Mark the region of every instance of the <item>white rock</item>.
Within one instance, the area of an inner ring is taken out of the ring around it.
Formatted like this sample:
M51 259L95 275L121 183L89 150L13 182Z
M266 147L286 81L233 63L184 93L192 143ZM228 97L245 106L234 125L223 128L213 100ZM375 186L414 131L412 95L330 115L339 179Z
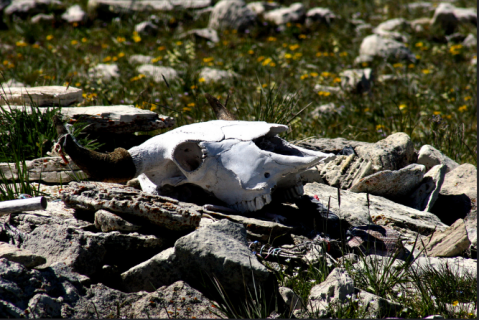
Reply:
M443 164L447 167L446 172L449 172L459 166L459 164L453 160L443 154L437 149L430 145L423 145L419 151L417 163L422 164L426 166L426 170L428 171L434 166L439 164Z
M272 2L256 1L247 4L247 7L253 11L258 15L261 15L268 11L276 9L277 9L281 6L278 3Z
M289 308L289 312L293 311L294 310L298 310L302 308L303 306L301 299L294 291L287 287L279 287L279 292L285 303Z
M8 90L7 88L12 87L25 87L25 84L21 83L23 82L16 81L16 80L12 78L1 84L1 88ZM2 90L3 92L3 89Z
M326 104L316 107L310 114L313 119L317 119L323 117L321 116L329 115L335 113L341 113L341 111L337 109L334 103L330 103Z
M140 225L136 225L129 222L117 215L106 210L101 209L95 212L95 227L103 232L117 231L124 232L131 232L138 231L141 227Z
M377 57L382 59L393 60L409 60L414 61L416 60L414 54L403 44L399 42L392 39L388 39L376 34L374 34L364 38L361 44L359 52L360 56L366 56Z
M240 31L244 30L256 23L257 19L257 14L247 6L243 0L223 0L216 3L210 16L208 27L216 30L227 29L234 29Z
M407 205L418 210L424 211L431 212L433 206L439 195L439 191L444 181L447 169L445 165L439 164L430 169L424 176L424 177L417 189L411 194L406 202Z
M305 17L306 13L306 9L303 4L298 2L299 3L293 3L290 7L277 9L268 12L264 15L264 19L276 25L283 25L287 23L291 23L300 22Z
M229 81L238 76L238 75L233 72L224 70L215 69L207 67L205 67L200 71L199 78L204 78L204 79L206 83L210 83L214 82L223 83Z
M212 4L212 0L88 0L88 9L91 11L105 9L110 11L117 12L128 10L137 11L172 11L180 9L195 9L206 8Z
M213 43L218 43L220 39L216 30L208 28L203 28L205 29L197 29L191 30L184 34L182 37L184 37L188 35L193 35L199 38L205 39L212 42Z
M44 14L40 13L32 17L30 21L31 21L32 24L36 24L42 22L46 22L51 23L54 19L54 14Z
M324 8L316 7L318 8L313 8L307 11L305 25L308 27L310 27L317 23L323 23L327 25L329 25L338 17L328 8Z
M46 259L40 256L35 254L29 250L17 248L16 246L4 242L0 242L0 259L3 258L19 263L23 265L27 268L31 268L45 263Z
M152 79L155 83L164 83L163 75L171 86L171 82L179 81L180 79L176 70L170 67L166 67L156 66L149 64L144 64L136 68L138 73L143 74L148 78Z
M468 23L477 24L477 9L456 8L455 6L449 3L440 3L436 9L430 23L434 27L439 27L443 29L446 34L452 34L456 30L460 23Z
M338 94L342 93L342 91L340 87L325 86L323 85L316 84L314 88L315 92L316 91L328 92L334 94Z
M371 68L364 69L351 69L343 71L340 75L341 77L341 86L343 90L359 94L364 93L370 91L372 85L373 77L373 72Z
M440 270L446 266L447 263L451 272L460 276L467 274L477 277L477 259L468 259L461 257L448 258L438 257L417 257L411 266L413 268L420 274L422 274L423 270L427 268L432 268L436 270Z
M467 37L466 37L462 43L463 46L466 47L477 47L477 38L473 34L469 33Z
M390 31L409 31L410 27L411 27L409 22L403 18L398 18L394 19L391 19L384 22L383 22L376 27L377 30Z
M6 100L9 105L30 105L32 100L36 106L49 106L56 105L67 106L75 103L79 103L83 101L82 93L82 89L73 87L55 86L43 86L39 87L33 87L27 88L17 87L5 88L4 92L0 92L0 99L3 103Z
M139 34L148 35L155 35L158 31L158 27L154 24L148 21L145 21L135 25L135 31L139 33Z
M153 58L154 60L154 57L153 56L141 55L133 55L129 57L128 60L130 64L146 64L150 63Z
M67 9L65 13L62 14L61 18L66 21L70 23L77 22L81 22L85 21L87 17L86 12L79 6L81 5L73 5Z
M4 15L17 15L21 17L30 16L36 13L39 13L48 9L49 8L58 8L62 5L61 1L55 0L13 0L4 10Z
M90 77L95 78L99 78L105 81L110 81L115 78L117 78L120 76L119 71L118 65L116 64L99 64L94 67L91 67L88 72L89 76Z

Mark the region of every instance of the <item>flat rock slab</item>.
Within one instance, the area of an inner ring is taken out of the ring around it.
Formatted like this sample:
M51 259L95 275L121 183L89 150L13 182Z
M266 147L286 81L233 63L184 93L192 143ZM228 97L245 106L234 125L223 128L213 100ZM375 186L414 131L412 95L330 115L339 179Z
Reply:
M63 86L41 86L39 87L14 87L4 88L0 94L0 103L3 104L24 106L25 105L31 105L33 101L36 106L42 107L49 106L68 106L75 103L79 103L83 101L82 93L82 89L76 88L71 86L67 88Z
M327 209L329 196L331 197L330 206L330 211L348 222L353 226L360 226L369 224L372 222L376 224L386 226L400 232L402 236L415 238L415 233L419 233L425 235L429 235L435 230L444 230L448 226L441 222L438 217L431 213L417 210L394 202L385 198L379 196L369 195L369 208L366 193L355 193L345 190L341 190L341 206L338 205L338 190L325 184L315 183L309 183L304 186L304 191L306 195L312 196L317 195Z
M393 170L395 171L387 170L381 171L361 179L351 186L350 191L357 193L363 193L367 192L379 196L385 197L389 199L399 199L408 195L417 187L423 178L425 173L425 165L411 164L399 170Z
M332 153L337 154L346 147L352 147L354 150L357 146L368 145L373 145L373 143L357 141L352 140L348 140L344 138L318 138L316 139L311 139L303 141L297 144L300 147L316 151L321 151L327 153Z
M36 266L44 264L47 260L45 258L34 253L29 250L21 249L13 245L4 242L0 242L0 259L3 258L19 263L23 265L27 268L32 268Z
M39 181L47 183L67 183L76 179L71 170L72 168L78 178L82 179L87 176L67 157L70 163L71 168L63 161L61 157L46 157L24 161L28 172L30 182L35 181ZM6 179L12 181L18 179L18 171L15 163L0 163L0 170Z
M452 257L461 255L471 244L468 238L468 235L465 224L463 219L458 219L455 223L445 230L443 231L436 232L427 239L423 240L428 257Z
M426 170L429 171L432 167L436 165L441 164L445 165L447 169L446 171L449 172L459 166L459 164L442 153L438 150L432 146L428 145L423 145L420 149L418 153L418 158L417 163L422 164L426 166Z
M355 184L361 179L373 173L372 165L370 161L358 157L353 154L349 155L339 155L326 162L323 162L316 166L320 180L316 180L315 182L321 182L323 181L328 184L335 187L339 187L342 189L348 189Z
M445 165L440 164L433 167L425 174L423 179L418 187L407 199L405 204L409 206L418 210L431 212L433 206L438 198L440 189L444 181L445 176L447 168Z
M80 122L91 125L84 130L86 132L109 133L131 133L141 131L148 131L171 127L176 123L172 117L160 115L154 112L133 107L132 105L118 105L116 106L98 106L86 107L62 108L61 114L67 117L69 123Z
M110 7L115 11L169 11L181 9L199 9L207 7L212 4L212 0L90 0L87 6L91 9L99 6Z
M136 217L158 226L171 230L177 231L184 230L192 230L199 226L202 214L202 208L196 205L179 201L171 198L148 194L133 188L118 184L111 183L91 182L80 182L82 183L71 182L68 187L62 190L62 200L68 205L75 208L92 211L104 209L122 216Z

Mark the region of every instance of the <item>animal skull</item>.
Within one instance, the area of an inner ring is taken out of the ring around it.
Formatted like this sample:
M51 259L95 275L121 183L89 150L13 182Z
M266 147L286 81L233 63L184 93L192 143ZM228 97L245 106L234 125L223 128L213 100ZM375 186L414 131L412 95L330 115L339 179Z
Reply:
M179 186L186 183L195 184L224 202L230 207L242 212L259 210L272 200L271 194L275 190L281 190L286 201L303 195L303 186L298 173L333 155L301 148L290 144L276 135L289 129L284 125L261 122L215 120L211 121L187 125L154 137L140 145L132 148L128 151L136 168L136 173L143 191L156 194L165 186Z

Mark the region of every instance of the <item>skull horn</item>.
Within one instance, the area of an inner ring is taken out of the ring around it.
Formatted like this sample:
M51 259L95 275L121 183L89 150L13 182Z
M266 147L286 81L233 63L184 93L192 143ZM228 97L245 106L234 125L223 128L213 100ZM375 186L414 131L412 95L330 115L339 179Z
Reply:
M122 148L117 148L112 152L107 154L89 150L78 145L67 131L59 117L55 115L53 120L58 136L60 137L59 142L62 146L64 150L71 158L74 163L84 172L88 175L91 180L106 182L116 182L118 183L125 182L135 177L136 173L136 168L129 152Z

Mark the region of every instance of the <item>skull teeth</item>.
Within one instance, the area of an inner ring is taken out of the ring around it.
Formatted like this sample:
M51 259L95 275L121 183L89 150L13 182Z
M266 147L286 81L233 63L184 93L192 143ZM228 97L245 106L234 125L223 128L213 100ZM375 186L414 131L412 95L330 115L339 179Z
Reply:
M252 212L260 210L266 205L270 203L272 199L270 194L266 194L259 196L249 201L242 201L235 204L231 206L233 208L241 212L245 212L249 211Z
M303 186L301 183L295 186L284 190L283 193L284 199L287 201L293 200L303 195L304 191Z

